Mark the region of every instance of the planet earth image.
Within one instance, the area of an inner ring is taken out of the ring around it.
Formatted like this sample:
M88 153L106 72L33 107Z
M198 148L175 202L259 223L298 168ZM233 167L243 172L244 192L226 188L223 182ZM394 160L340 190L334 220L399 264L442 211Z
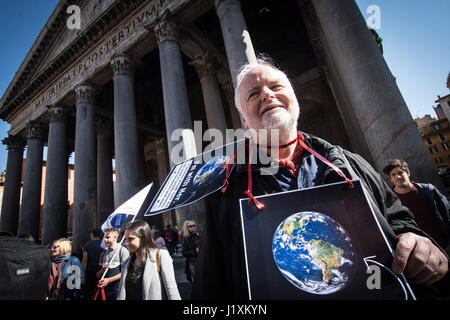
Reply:
M226 170L225 164L230 160L229 156L224 155L215 157L207 162L196 174L193 179L193 186L207 185L212 182L218 177L222 175Z
M305 211L293 214L287 218L279 225L274 234L272 244L272 251L276 265L287 280L297 288L312 294L324 295L336 292L345 287L354 272L354 263L356 255L349 237L343 227L331 218L321 213Z

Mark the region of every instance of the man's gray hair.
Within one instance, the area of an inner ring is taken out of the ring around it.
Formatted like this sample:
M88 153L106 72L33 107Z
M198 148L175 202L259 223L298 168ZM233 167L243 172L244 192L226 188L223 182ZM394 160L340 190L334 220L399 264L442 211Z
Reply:
M279 72L287 79L290 85L289 79L286 74L286 73L279 69L275 64L273 60L269 56L265 55L259 55L256 61L250 62L245 64L241 66L238 72L236 79L236 87L234 97L236 109L241 113L241 108L238 95L238 89L242 81L246 74L254 68L258 66L266 66L271 68Z

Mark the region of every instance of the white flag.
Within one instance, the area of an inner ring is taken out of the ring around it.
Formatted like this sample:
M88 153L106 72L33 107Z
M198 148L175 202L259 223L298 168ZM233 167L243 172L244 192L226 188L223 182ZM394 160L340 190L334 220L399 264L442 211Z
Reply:
M148 185L120 206L110 215L102 225L101 228L104 233L107 228L116 228L120 230L124 224L126 222L134 220L147 196L150 190L154 183L151 183ZM101 246L106 249L103 239Z

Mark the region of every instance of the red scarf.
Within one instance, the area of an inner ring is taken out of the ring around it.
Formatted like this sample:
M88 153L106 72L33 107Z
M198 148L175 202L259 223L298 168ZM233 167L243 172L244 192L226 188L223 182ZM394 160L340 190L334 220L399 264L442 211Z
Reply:
M64 265L64 261L58 263L52 262L51 265L51 273L49 279L48 285L49 291L49 299L52 300L56 300L60 297L61 281L62 273L62 269Z
M298 142L300 141L304 142L304 138L302 134L298 131L298 136L293 140L287 144L285 145L280 146L280 150L289 146L293 144L294 143L296 143L296 147L294 152L293 154L289 159L285 160L279 160L279 165L286 167L295 177L298 177L298 173L302 159L303 145Z

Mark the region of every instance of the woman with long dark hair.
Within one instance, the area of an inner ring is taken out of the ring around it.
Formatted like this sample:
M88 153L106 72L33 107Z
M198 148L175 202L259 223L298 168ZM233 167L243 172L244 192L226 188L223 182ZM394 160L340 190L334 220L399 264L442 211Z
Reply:
M165 291L169 300L181 300L177 286L171 257L167 250L156 248L152 240L151 230L148 224L143 221L136 220L128 224L125 228L125 240L131 257L125 262L122 268L122 274L120 282L118 300L161 300Z

